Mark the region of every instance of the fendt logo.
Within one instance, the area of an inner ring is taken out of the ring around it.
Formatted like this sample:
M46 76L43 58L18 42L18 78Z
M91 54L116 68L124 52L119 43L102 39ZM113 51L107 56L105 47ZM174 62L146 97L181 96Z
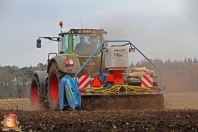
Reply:
M21 132L21 129L18 127L19 121L17 121L17 115L15 114L8 114L10 115L6 115L5 114L4 119L1 123L3 125L2 130L2 131L6 131L13 130L19 132Z

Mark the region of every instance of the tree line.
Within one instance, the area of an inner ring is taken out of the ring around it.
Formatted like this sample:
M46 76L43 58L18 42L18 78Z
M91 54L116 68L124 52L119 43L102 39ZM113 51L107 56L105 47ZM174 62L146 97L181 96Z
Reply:
M30 88L32 76L34 71L37 70L44 70L47 68L47 64L38 63L38 65L33 67L32 66L19 68L20 67L14 66L16 65L10 66L3 66L5 67L0 66L0 98L20 98L29 97L30 93Z
M162 82L163 80L163 86L165 86L165 90L164 91L165 93L184 92L198 92L198 60L197 58L191 59L193 58L186 58L183 60L176 60L172 61L168 59L168 60L163 61L159 59L155 58L157 59L151 60L162 72L162 78L163 76ZM155 71L157 73L159 78L159 72L146 60L142 60L142 61L137 63L136 65L132 64L131 65L130 67L142 67L144 66Z
M163 86L165 86L166 87L164 92L166 93L181 92L198 92L198 59L194 58L194 59L189 58L185 58L184 60L177 61L179 60L170 61L172 60L165 60L165 61L155 58L157 59L151 59L151 60L155 65L159 67L162 72L163 78ZM20 68L14 65L12 66L0 66L0 98L18 98L29 97L30 95L30 88L32 76L34 71L37 70L43 70L47 69L47 64L40 63L39 62L37 66L33 66L25 67ZM131 63L130 68L135 67L141 67L145 66L147 68L151 70L153 70L157 73L159 78L159 73L147 60L143 60L135 64Z

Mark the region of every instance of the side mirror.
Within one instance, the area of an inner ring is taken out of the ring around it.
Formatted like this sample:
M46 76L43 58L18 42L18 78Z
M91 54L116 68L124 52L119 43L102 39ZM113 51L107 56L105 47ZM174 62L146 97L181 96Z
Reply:
M39 39L41 38L37 39L37 48L41 48L41 39Z

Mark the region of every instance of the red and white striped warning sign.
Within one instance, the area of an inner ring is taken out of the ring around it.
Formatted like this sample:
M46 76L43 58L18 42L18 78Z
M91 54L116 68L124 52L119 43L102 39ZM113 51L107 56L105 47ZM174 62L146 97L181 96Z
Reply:
M141 75L141 86L144 87L153 87L153 75L152 74L150 75Z
M79 76L78 79L78 83L79 89L84 89L90 87L90 76L88 75L81 75L83 76Z

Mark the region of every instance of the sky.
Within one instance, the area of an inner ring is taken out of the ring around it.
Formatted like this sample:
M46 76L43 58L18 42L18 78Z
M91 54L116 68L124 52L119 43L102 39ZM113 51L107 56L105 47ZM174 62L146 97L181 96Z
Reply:
M163 60L183 60L186 58L198 58L198 0L122 0L45 0L0 0L0 66L13 65L21 67L28 66L35 66L39 63L47 63L47 57L49 52L57 52L58 46L56 42L50 42L47 40L42 40L42 49L36 49L36 39L41 36L57 36L60 31L59 22L61 19L64 23L63 28L74 28L81 27L81 19L82 21L83 27L89 27L104 28L108 34L104 37L108 40L122 40L122 39L130 41L149 58L153 59L157 58ZM131 60L136 62L142 59L141 55L131 54Z

